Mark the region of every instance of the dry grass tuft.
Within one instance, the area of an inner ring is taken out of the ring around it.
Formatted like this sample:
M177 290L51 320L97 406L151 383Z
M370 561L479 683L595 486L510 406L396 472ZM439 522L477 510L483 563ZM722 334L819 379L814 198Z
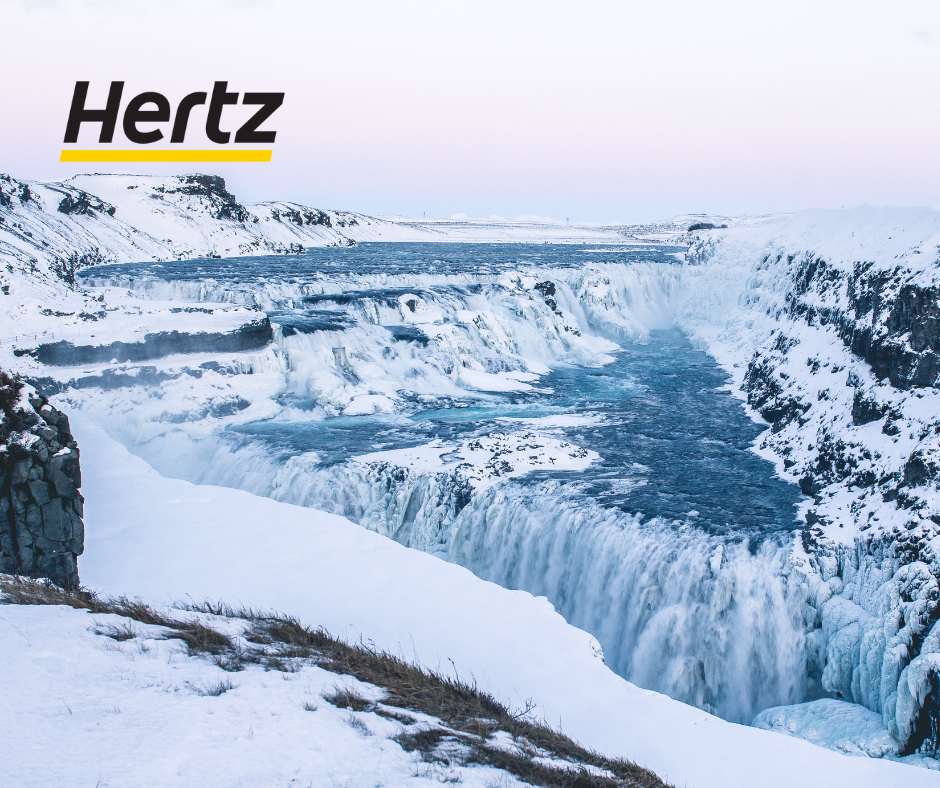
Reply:
M193 684L189 685L196 694L206 697L218 697L229 691L234 690L237 685L227 679L209 685L197 686Z
M122 642L136 638L138 634L136 630L130 622L126 622L120 626L98 624L93 628L96 633L110 638L118 642Z
M333 693L324 696L324 700L338 708L361 712L374 710L375 704L360 695L354 691L347 688L336 688Z

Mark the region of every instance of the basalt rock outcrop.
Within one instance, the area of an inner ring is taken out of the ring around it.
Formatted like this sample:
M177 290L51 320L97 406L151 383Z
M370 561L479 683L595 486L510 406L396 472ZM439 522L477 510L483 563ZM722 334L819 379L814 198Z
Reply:
M232 193L227 190L224 179L219 176L200 174L180 176L178 186L161 189L160 193L171 194L181 194L204 199L211 214L216 219L227 219L242 223L252 221L252 216L246 207L240 204Z
M940 286L918 283L913 273L899 266L895 271L876 270L871 262L857 262L850 273L829 265L825 260L810 253L801 260L795 273L795 287L789 298L790 311L808 322L835 325L843 341L857 355L865 360L879 379L887 378L896 388L940 387Z
M79 450L70 430L68 416L49 405L46 399L6 373L0 371L0 535L0 572L49 579L61 587L72 590L79 587L77 557L83 553L84 533Z

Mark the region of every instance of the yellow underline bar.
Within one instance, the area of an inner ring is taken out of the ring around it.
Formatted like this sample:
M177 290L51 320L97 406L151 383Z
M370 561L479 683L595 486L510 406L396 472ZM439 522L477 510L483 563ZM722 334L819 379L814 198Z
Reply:
M106 149L80 150L66 149L61 151L60 162L270 162L273 150L247 149L174 150L170 149L132 149L128 150Z

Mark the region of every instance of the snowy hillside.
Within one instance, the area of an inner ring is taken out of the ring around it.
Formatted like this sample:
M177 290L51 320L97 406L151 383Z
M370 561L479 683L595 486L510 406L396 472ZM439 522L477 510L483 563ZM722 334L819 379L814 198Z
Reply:
M389 223L356 214L328 212L287 203L269 203L247 206L240 204L218 176L202 175L155 177L128 175L81 175L61 183L20 182L6 175L0 177L0 227L4 253L21 259L36 258L65 273L96 262L122 262L145 259L159 260L256 253L286 253L294 244L319 246L350 243L343 231L351 227L366 233Z
M108 784L229 786L243 783L369 786L376 785L432 785L450 781L479 787L571 783L590 788L666 788L662 781L632 762L608 758L583 748L560 733L529 719L528 708L514 711L467 683L437 676L401 658L361 644L349 644L289 617L210 604L156 608L141 602L64 593L56 587L0 576L3 619L20 637L0 641L0 669L18 680L5 699L20 710L15 730L0 724L5 739L18 756L5 759L5 777L20 786ZM33 740L54 734L69 742L54 760L34 758Z

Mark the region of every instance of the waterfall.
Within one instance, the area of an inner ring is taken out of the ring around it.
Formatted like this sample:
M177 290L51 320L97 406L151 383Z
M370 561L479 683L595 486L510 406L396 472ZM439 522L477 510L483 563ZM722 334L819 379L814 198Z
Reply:
M602 645L607 666L626 679L734 721L748 724L762 709L804 701L810 690L806 667L805 577L790 564L792 534L716 536L691 523L642 518L613 507L599 507L577 491L577 484L508 482L473 495L454 473L411 473L388 463L323 465L314 451L284 460L250 443L235 447L230 439L194 441L191 465L196 481L242 487L283 501L341 514L408 547L440 555L499 585L546 597L571 624L592 633ZM160 467L180 469L187 453L178 438L160 452L153 444L145 455Z
M494 583L547 597L570 623L596 635L603 648L608 666L633 682L736 721L749 723L759 709L801 701L806 693L803 600L799 579L788 567L789 545L772 539L755 544L709 536L694 526L651 520L642 524L637 516L578 502L550 484L537 491L513 486L494 491L472 502L459 518L450 552L451 559Z
M282 324L273 358L255 364L259 379L275 381L284 409L265 439L158 414L141 427L139 411L110 419L109 430L163 473L197 482L238 487L279 500L340 514L405 545L459 563L486 580L546 597L570 623L592 633L601 643L608 666L632 682L744 724L766 707L802 702L814 691L806 667L806 583L790 561L792 532L763 533L755 526L717 535L692 522L650 518L592 501L574 477L503 482L485 489L473 489L455 472L411 471L392 462L358 462L330 451L314 423L371 397L405 413L417 403L458 403L462 397L504 408L496 382L523 393L541 384L524 385L556 363L597 369L611 362L618 342L648 342L651 329L673 325L685 291L679 266L642 262L464 275L344 273L302 281L234 282L100 279L97 284L131 285L155 296L251 303L269 310L301 310ZM389 428L412 445L425 439L418 424L386 411ZM353 438L365 453L380 430ZM116 397L104 410L124 412Z

